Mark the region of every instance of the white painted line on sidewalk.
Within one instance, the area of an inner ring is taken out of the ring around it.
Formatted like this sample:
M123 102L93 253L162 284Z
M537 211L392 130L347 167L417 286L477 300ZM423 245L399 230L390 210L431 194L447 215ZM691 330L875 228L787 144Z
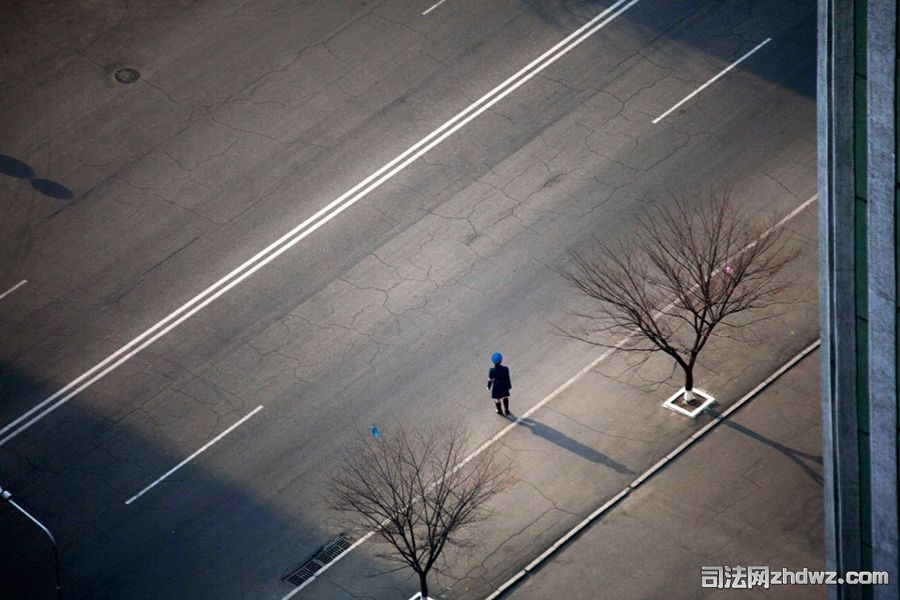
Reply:
M22 280L12 287L1 294L0 295L0 300L16 291L16 290L27 283L27 280Z
M579 371L548 395L486 441L453 468L453 473L460 469L518 426L538 410L557 397L631 339L633 335L624 337ZM286 595L280 600L288 600L308 585L317 577L329 569L347 554L373 536L376 532L371 530L334 560L326 565L312 577ZM817 200L817 193L802 203L771 227L761 234L762 237L783 226ZM628 491L624 491L612 499L585 520L591 520L630 492L635 483L641 481L640 477L628 487ZM651 469L659 468L669 457L665 457ZM506 588L502 587L487 600L493 599ZM754 241L739 252L744 252L757 243ZM659 312L665 312L673 306L673 301ZM686 447L692 443L693 437L678 448ZM725 417L730 414L731 409L725 413ZM521 572L526 572L531 565ZM437 480L432 486L437 485Z
M664 466L685 451L698 440L759 394L763 390L815 350L820 346L822 340L818 339L801 351L727 409L698 431L693 434L672 452L652 466L612 498L570 530L522 570L516 573L484 600L495 600L537 568L563 545L602 515L610 510Z
M262 409L263 405L260 405L200 448L135 495L126 501L125 504L129 505L142 496L199 455L249 419Z
M741 57L711 79L709 80L657 118L652 121L653 124L656 124L692 98L704 89L716 81L772 40L768 38L762 42Z
M640 0L619 0L499 85L372 174L222 278L45 400L0 429L0 447L13 439L97 381L144 349L263 267L375 189L498 102L544 70L637 3Z
M421 13L423 17L424 16L428 14L435 9L448 0L439 0L438 2L423 12Z

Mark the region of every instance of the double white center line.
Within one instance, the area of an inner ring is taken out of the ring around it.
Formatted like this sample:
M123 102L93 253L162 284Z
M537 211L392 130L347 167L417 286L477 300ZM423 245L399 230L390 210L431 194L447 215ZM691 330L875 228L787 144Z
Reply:
M19 417L0 429L0 445L4 445L162 337L221 296L236 286L390 179L396 174L561 58L640 1L638 0L619 0L499 85L359 183L263 249L170 314L114 352L96 365Z

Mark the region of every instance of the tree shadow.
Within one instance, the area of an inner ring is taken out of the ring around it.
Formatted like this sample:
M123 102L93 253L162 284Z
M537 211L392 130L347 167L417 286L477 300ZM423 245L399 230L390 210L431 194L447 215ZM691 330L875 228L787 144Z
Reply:
M42 178L36 178L36 173L30 166L19 160L0 153L0 173L7 176L18 179L25 179L29 180L32 188L46 196L58 199L68 200L74 197L74 193L69 189L61 184L54 181Z
M807 463L812 462L823 466L823 459L821 455L812 454L791 448L782 444L755 431L732 421L727 420L723 423L728 427L751 438L771 447L795 463L814 481L819 485L823 485L823 476Z
M533 434L553 443L558 446L588 460L608 467L621 474L634 474L634 472L611 458L547 425L530 418L520 419L517 424L528 428Z

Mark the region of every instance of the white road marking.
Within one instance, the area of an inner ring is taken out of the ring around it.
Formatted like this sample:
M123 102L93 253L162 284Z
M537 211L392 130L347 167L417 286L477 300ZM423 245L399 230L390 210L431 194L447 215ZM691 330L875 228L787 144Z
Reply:
M12 287L1 294L0 295L0 300L7 296L11 294L19 288L27 283L27 280L23 280L18 283Z
M428 14L442 4L448 0L439 0L438 2L420 14L424 16Z
M289 249L303 239L377 188L407 166L554 63L638 2L640 0L619 0L482 97L339 197L334 200L183 305L42 402L0 429L0 447L10 441L157 340Z
M632 338L633 334L624 337L583 368L552 392L481 445L453 468L451 472L456 472L502 438L541 408L557 397L603 361ZM283 597L281 600L288 600L299 592L351 551L372 537L377 531L369 531L350 547L321 569L312 577ZM760 235L760 239L786 224L817 200L817 193L805 201ZM665 307L659 310L657 314L666 312L674 306L674 301ZM755 241L737 253L740 254L753 247L757 242ZM439 480L431 484L429 489L437 484ZM725 416L731 413L727 411Z
M135 495L126 501L125 504L129 505L136 500L152 489L172 474L188 463L250 418L262 409L263 405L260 405L200 448Z
M656 124L707 87L723 76L754 53L760 49L772 39L768 38L755 47L705 83L664 113L652 121L653 124Z

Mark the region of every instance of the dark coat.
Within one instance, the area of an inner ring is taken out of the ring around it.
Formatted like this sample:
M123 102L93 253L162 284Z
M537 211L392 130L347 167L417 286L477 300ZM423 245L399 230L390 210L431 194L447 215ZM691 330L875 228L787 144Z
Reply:
M508 367L501 365L496 365L489 370L487 386L491 391L491 397L494 399L500 399L509 396L512 387L510 375Z

